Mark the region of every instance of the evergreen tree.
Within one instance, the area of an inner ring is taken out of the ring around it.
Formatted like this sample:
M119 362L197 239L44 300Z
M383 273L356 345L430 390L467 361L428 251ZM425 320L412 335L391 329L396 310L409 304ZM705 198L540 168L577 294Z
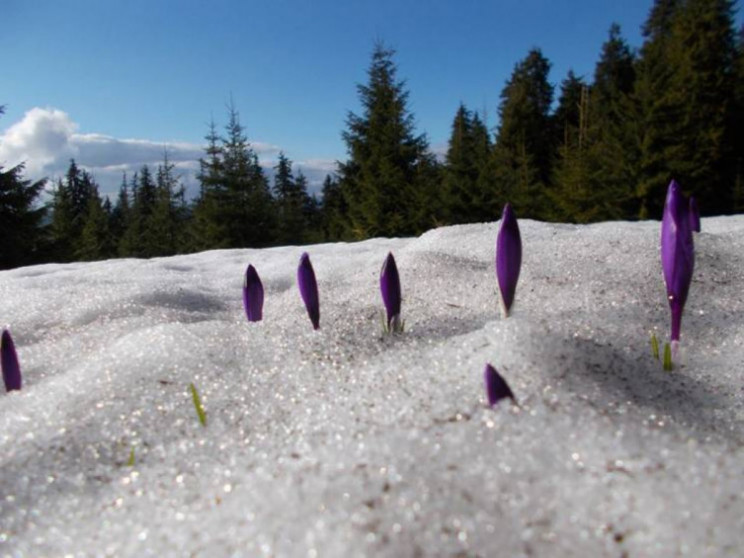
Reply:
M228 123L226 127L227 136L222 140L222 182L225 186L226 204L219 208L218 214L225 221L228 237L228 246L233 247L259 247L269 245L275 239L275 218L272 198L268 183L255 153L249 144L235 107L231 104L228 108Z
M45 208L35 206L36 201L44 186L45 180L34 182L22 178L24 166L21 164L6 170L0 165L0 236L2 240L0 244L0 269L7 269L38 262L42 241L42 231L41 222L45 213Z
M75 252L76 260L91 261L103 259L114 256L114 249L109 226L110 216L106 209L107 205L100 198L97 186L93 186L88 197L88 205L80 237Z
M123 236L131 221L131 211L129 193L129 186L128 188L126 173L124 173L116 203L111 211L110 228L110 232L113 244L116 249L116 253L120 255L119 245Z
M307 196L304 177L295 179L292 172L292 162L282 152L274 169L274 194L278 221L277 234L277 242L284 245L289 244L298 244L303 243L306 223L305 216L305 200Z
M98 187L93 178L87 171L81 170L73 159L70 163L64 181L58 181L57 187L53 197L52 208L53 212L51 232L51 237L55 255L60 261L71 261L77 257L77 253L81 250L82 234L89 212L90 199L98 195Z
M732 150L734 143L734 62L736 57L733 30L733 3L728 0L690 0L684 1L656 0L644 29L646 40L642 49L634 95L639 132L639 163L640 177L637 194L639 199L641 217L660 217L665 189L670 179L675 178L697 197L704 213L730 211L736 171L736 157Z
M183 244L182 231L184 217L182 207L178 200L183 198L183 187L179 185L177 177L173 173L175 167L168 159L166 151L163 163L158 166L156 182L156 198L148 226L152 243L152 254L159 256L169 256L178 253Z
M208 133L205 137L207 141L206 158L200 159L200 171L198 175L200 186L199 194L193 205L191 225L189 229L188 248L194 251L216 248L223 248L228 247L230 243L226 224L220 215L220 210L228 203L226 190L223 179L222 149L214 121L211 121Z
M323 240L333 241L342 239L348 226L346 219L347 212L348 212L339 182L332 175L327 175L324 181L322 189L322 199L320 205L320 224Z
M550 218L548 194L553 153L553 136L549 132L551 128L550 108L552 101L553 89L548 80L550 64L539 49L532 49L527 57L516 65L511 77L501 94L501 101L499 109L500 118L494 154L496 178L500 183L499 187L521 217Z
M432 161L425 136L414 136L414 117L407 110L408 93L404 88L404 84L396 78L397 69L393 61L394 52L378 43L373 52L366 85L358 85L358 92L363 110L362 115L348 114L343 138L346 143L349 159L339 165L338 171L341 189L348 212L348 228L345 236L356 238L382 235L401 236L420 232L431 225L427 213L439 213L439 208L416 206L422 203L429 203L436 198L428 191L437 187L436 179L429 171Z
M636 117L636 106L632 97L636 78L634 54L621 35L619 25L612 24L607 41L603 44L601 56L595 67L594 80L590 90L589 121L588 131L592 141L590 156L594 157L601 172L600 180L604 200L612 200L613 208L612 214L605 214L603 218L634 218L638 216L636 185L640 181L639 169L638 138L640 134L639 121Z

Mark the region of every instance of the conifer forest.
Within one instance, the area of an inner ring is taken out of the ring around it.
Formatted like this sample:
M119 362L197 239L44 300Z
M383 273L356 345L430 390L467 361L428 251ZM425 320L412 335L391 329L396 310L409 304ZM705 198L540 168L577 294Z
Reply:
M292 160L282 152L270 180L260 166L236 107L228 105L223 123L208 126L198 176L199 192L191 200L166 153L157 168L144 167L123 179L116 200L101 194L95 178L72 160L64 177L53 181L28 179L23 165L0 169L0 269L47 262L88 261L118 257L155 257L220 248L261 247L416 235L436 226L497 220L507 200L520 218L573 223L660 218L667 185L673 177L698 203L703 216L744 212L744 29L735 29L736 2L729 0L654 0L643 28L643 45L631 49L618 25L611 25L591 76L577 76L571 71L556 85L548 80L551 64L547 54L535 47L517 61L500 94L497 126L490 129L483 113L462 104L454 108L446 154L436 157L424 132L416 130L404 78L398 74L394 50L382 43L375 44L364 83L357 85L360 112L348 112L342 132L347 155L325 179L320 196L309 195L307 177L293 170Z

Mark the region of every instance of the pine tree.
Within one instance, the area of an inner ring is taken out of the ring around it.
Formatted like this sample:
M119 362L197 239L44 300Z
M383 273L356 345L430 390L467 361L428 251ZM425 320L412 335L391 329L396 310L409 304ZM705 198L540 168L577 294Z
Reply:
M211 121L208 133L205 137L207 141L206 158L200 159L200 170L198 177L200 188L199 194L193 205L192 212L193 217L188 232L187 246L189 250L194 251L228 247L230 243L226 224L220 215L220 210L228 203L226 190L223 180L223 166L222 159L223 151L214 121Z
M548 80L550 64L539 49L532 49L527 57L516 65L511 77L501 94L501 103L499 109L500 118L494 154L497 178L504 193L521 217L543 218L550 217L548 194L550 183L553 148L551 129L550 107L552 102L553 89Z
M404 83L396 79L397 69L393 61L394 52L377 43L372 55L367 84L357 87L363 111L362 115L348 114L343 138L346 143L349 159L340 165L338 171L341 188L348 211L348 228L346 236L356 238L383 235L401 236L420 232L430 225L427 215L432 211L438 213L440 209L416 207L417 203L425 202L429 196L428 190L438 188L429 171L431 160L425 135L414 136L414 119L407 109L408 92L404 88Z
M38 262L42 241L42 232L41 222L44 217L45 211L44 207L35 207L36 201L44 186L45 180L34 182L22 178L24 166L21 164L6 170L0 165L0 239L0 269L7 269Z
M277 232L277 241L280 245L299 244L303 242L305 223L303 211L303 204L304 200L300 191L299 176L297 182L293 176L291 160L286 157L284 153L280 152L277 164L274 168L274 197L276 201L276 207L278 223Z
M275 238L275 218L272 198L267 181L254 150L250 146L244 132L244 128L240 122L238 111L231 103L228 108L228 123L226 127L227 136L222 140L222 182L225 187L226 204L218 209L218 214L226 224L229 247L259 247L269 245Z
M322 199L320 205L320 226L324 240L329 241L333 241L342 239L348 227L346 216L348 212L339 182L332 175L327 175L324 181L322 189Z
M129 194L129 190L126 173L124 173L116 203L111 211L110 228L110 232L113 244L116 249L116 253L119 254L119 245L123 236L131 221L131 211Z
M601 173L599 180L605 201L611 200L612 212L604 214L604 218L634 218L638 216L636 186L640 180L639 167L638 139L641 131L637 114L637 107L632 97L636 80L635 55L621 35L620 28L616 23L610 27L608 39L603 45L600 57L595 67L594 80L590 89L589 122L588 130L593 142L591 149Z
M671 178L675 178L697 197L704 213L718 213L730 210L732 201L732 186L736 172L736 157L732 150L734 133L734 62L736 57L733 36L733 3L728 0L691 0L683 1L656 0L644 29L646 40L641 51L634 96L638 136L640 178L637 191L641 217L660 217L665 188Z
M114 255L114 248L109 226L110 215L106 209L106 205L100 198L97 186L93 186L89 194L88 205L82 230L75 252L76 260L93 261L107 258Z

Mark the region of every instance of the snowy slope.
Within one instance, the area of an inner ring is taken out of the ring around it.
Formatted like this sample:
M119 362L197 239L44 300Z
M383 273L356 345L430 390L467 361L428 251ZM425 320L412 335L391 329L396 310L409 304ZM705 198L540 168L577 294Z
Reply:
M169 258L30 267L0 273L0 325L10 325L24 372L24 390L0 396L0 555L47 556L630 556L738 556L744 539L744 217L705 219L696 241L696 269L683 322L681 363L670 374L650 355L649 332L667 340L669 318L659 260L659 222L573 226L520 221L525 255L513 315L505 320L499 314L493 265L496 223L436 229L416 239L376 239L360 243L213 252ZM395 253L402 280L406 334L393 338L381 337L378 271L389 249ZM321 290L321 330L313 332L295 285L296 265L304 248L310 253ZM247 324L241 304L242 273L249 262L256 267L267 289L263 323ZM521 406L486 407L481 373L487 360L496 366L511 386ZM199 425L189 390L190 381L199 389L207 414L207 427ZM136 464L127 466L133 447Z

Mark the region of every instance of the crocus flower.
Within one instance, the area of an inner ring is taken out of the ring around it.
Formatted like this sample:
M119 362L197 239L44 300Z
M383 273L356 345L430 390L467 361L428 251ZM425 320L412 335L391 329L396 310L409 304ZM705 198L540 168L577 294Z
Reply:
M264 291L262 283L258 274L253 266L249 265L245 274L243 288L243 301L244 307L248 321L252 322L261 321L264 298Z
M319 329L319 320L320 316L319 305L319 299L317 283L314 271L308 253L303 253L300 260L297 275L297 279L300 293L307 310L310 319L313 325L314 329Z
M503 210L500 229L498 233L496 247L496 273L504 311L507 317L514 300L515 292L520 272L522 253L521 237L516 218L510 204L508 202Z
M689 199L689 204L690 226L693 232L701 232L700 213L699 208L696 200L692 195Z
M694 264L694 250L690 214L690 204L681 191L680 185L673 179L669 186L664 208L661 231L661 258L663 271L671 313L671 340L674 345L679 342L682 313L687 297L692 277Z
M400 320L401 306L401 289L399 275L396 263L392 253L389 253L383 264L380 276L380 288L383 301L386 311L387 332L398 332L402 331L402 324Z
M7 391L20 390L22 385L21 373L18 359L14 344L9 331L4 329L0 340L0 364L5 385Z
M504 398L510 398L515 404L516 401L512 391L504 379L490 363L487 363L484 372L485 388L489 406L493 406L494 405Z

